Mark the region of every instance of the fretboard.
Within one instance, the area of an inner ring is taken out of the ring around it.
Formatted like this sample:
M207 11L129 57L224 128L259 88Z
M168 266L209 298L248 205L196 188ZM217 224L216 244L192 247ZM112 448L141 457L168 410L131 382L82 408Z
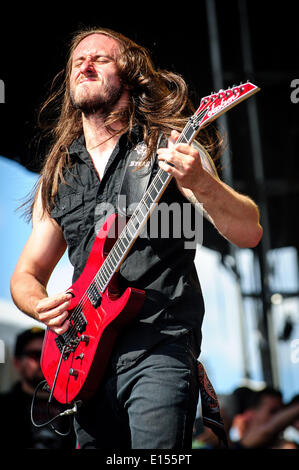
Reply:
M96 302L98 294L104 292L113 276L119 269L132 247L136 239L141 233L147 221L172 178L171 175L160 168L154 178L132 215L129 221L123 229L119 237L113 246L91 284L87 290L88 297ZM225 90L220 90L202 99L200 106L194 115L190 117L185 127L178 138L177 143L185 143L189 144L193 141L200 129L234 106L255 93L260 89L253 84L248 82L238 86L234 86Z
M94 279L94 283L90 286L91 290L98 290L103 293L114 274L117 272L131 249L136 239L143 229L146 223L172 178L170 174L160 168L154 178L132 215L128 222L121 232L117 240L110 251ZM185 143L190 144L198 133L200 120L198 116L196 122L191 117L179 137L176 143Z

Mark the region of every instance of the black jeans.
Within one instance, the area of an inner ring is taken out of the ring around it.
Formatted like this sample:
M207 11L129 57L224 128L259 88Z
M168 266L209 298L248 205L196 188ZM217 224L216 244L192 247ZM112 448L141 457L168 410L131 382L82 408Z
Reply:
M74 424L78 442L79 448L118 449L191 449L193 425L195 418L199 393L196 358L192 352L191 337L188 333L175 341L160 345L153 350L133 367L119 374L115 374L109 371L95 396L80 408Z

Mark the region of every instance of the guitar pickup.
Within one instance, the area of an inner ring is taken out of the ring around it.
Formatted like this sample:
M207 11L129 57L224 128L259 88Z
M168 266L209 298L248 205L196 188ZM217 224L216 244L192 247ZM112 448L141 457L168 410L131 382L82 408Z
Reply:
M87 295L90 302L95 309L99 307L101 304L102 299L102 295L98 288L98 287L95 281L93 282L92 282L87 290Z
M90 293L89 291L88 295L88 299L89 297L90 302L95 309L99 307L101 304L102 299L102 295L98 292L94 292Z

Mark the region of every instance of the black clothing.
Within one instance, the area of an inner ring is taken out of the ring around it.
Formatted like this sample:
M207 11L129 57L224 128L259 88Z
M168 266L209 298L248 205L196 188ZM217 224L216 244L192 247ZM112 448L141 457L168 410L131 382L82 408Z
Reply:
M183 232L179 238L174 232L174 227L170 227L168 237L138 237L127 257L120 268L119 279L121 287L135 287L146 291L145 303L135 319L120 335L112 359L112 366L119 372L130 366L154 346L165 340L172 340L193 329L196 339L196 354L200 354L201 328L204 311L204 305L200 286L194 263L195 249L185 248L184 243L186 239ZM59 223L63 231L68 247L69 257L74 269L73 282L79 277L86 263L98 230L110 213L117 211L117 203L123 171L132 146L125 133L112 152L101 182L85 146L84 135L74 141L69 150L72 167L64 171L64 175L68 184L60 183L51 217ZM160 200L170 205L177 202L181 210L181 233L183 225L183 215L184 205L188 204L190 210L191 205L178 189L173 178ZM159 168L156 160L153 167L151 179L155 175ZM194 209L192 205L191 216L194 217Z
M90 449L95 448L115 450L130 449L184 449L191 448L193 423L195 418L198 400L199 384L197 377L197 366L193 356L192 346L189 335L187 334L170 343L162 343L155 347L154 353L146 356L131 368L118 374L108 370L95 395L80 407L74 421L74 426L80 449Z

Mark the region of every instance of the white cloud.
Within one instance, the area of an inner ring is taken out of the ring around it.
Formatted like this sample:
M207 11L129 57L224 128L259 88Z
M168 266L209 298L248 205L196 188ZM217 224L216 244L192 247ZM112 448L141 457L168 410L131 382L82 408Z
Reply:
M37 325L41 326L41 324L35 320L21 312L14 304L14 303L4 299L0 299L0 325L11 325L19 329L25 328L29 328ZM1 331L0 334L1 337Z

